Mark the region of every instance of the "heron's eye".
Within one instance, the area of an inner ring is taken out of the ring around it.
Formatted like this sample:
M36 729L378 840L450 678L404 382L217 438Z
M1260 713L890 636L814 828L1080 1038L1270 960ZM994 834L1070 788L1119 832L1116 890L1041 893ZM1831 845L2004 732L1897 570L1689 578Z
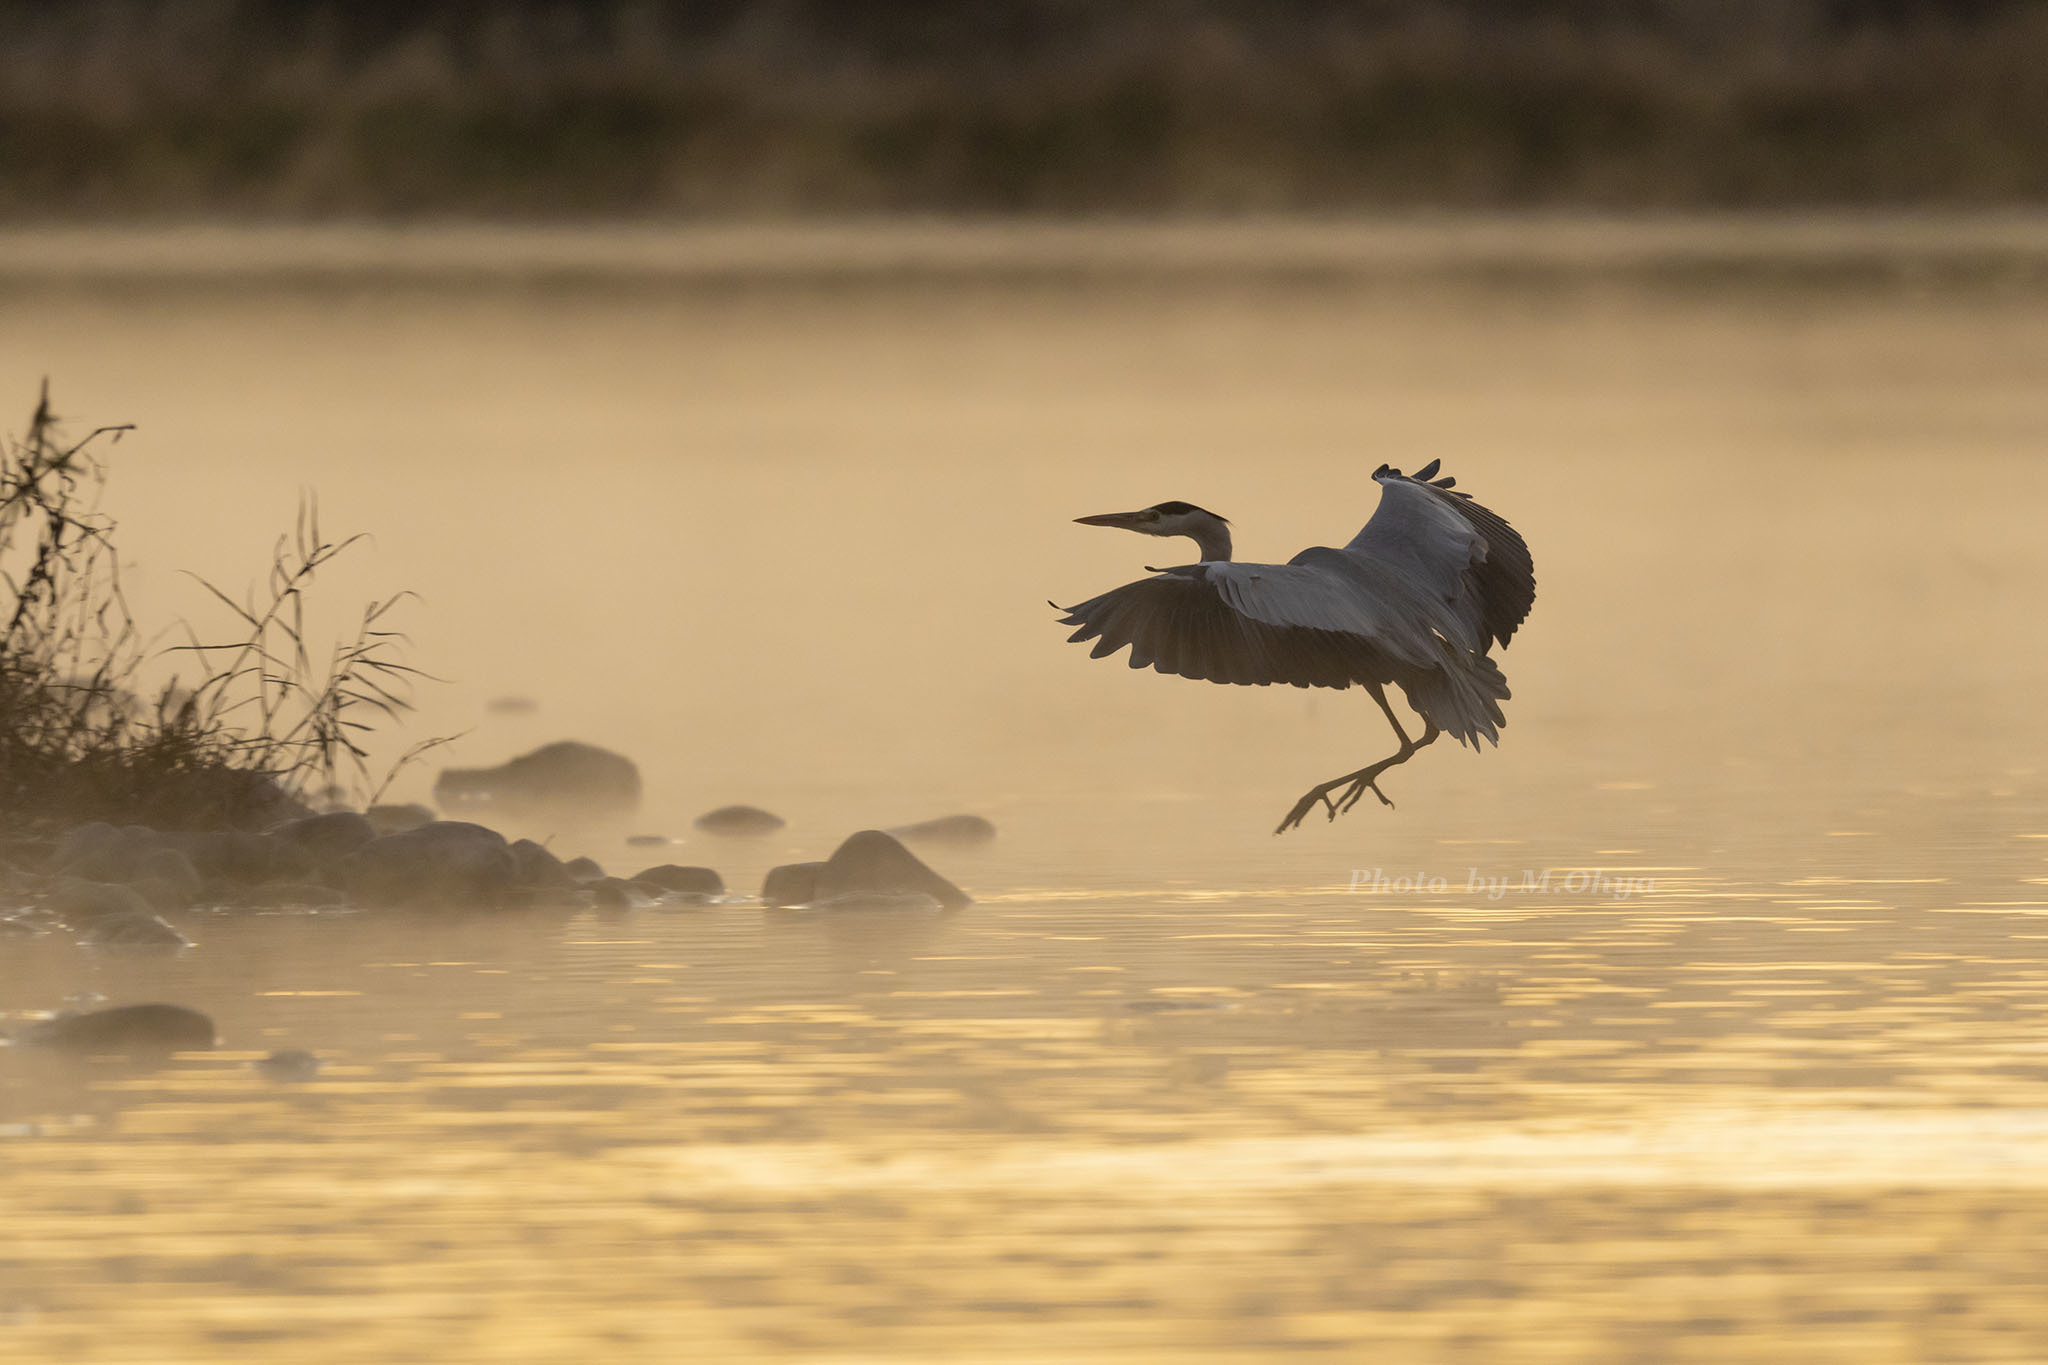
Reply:
M1146 520L1150 522L1156 522L1162 519L1162 513L1156 508L1147 508L1144 514Z

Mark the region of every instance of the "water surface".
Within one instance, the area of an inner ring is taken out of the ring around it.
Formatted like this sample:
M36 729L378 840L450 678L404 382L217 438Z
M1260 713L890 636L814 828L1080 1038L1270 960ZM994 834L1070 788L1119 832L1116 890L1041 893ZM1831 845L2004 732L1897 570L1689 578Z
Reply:
M1060 246L1053 268L987 239L856 252L830 239L682 270L695 246L555 237L517 249L577 266L440 277L344 260L304 270L220 238L196 268L73 237L0 278L0 374L52 375L60 407L87 421L135 421L108 490L144 612L204 611L181 569L246 582L308 488L331 526L376 536L332 585L338 622L362 595L411 586L415 660L449 682L423 691L414 734L465 731L449 761L480 764L567 735L632 753L650 784L637 827L553 832L621 872L655 860L711 863L742 893L774 862L824 854L847 831L971 808L1003 829L990 849L930 853L979 903L949 918L806 915L745 905L624 915L181 915L196 948L174 959L105 958L53 939L6 943L0 1007L19 1018L78 994L184 1001L217 1016L225 1047L148 1073L0 1054L10 1246L0 1253L0 1332L17 1358L83 1361L722 1359L1261 1360L1285 1354L1412 1361L1990 1361L2048 1357L2048 784L2042 780L2048 313L2024 275L1871 270L1913 243L1844 237L1849 272L1806 269L1829 238L1763 239L1733 256L1801 269L1619 270L1611 228L1588 259L1567 233L1513 272L1401 249L1262 273L1257 242L1150 272L1131 244ZM1232 517L1241 558L1345 540L1373 508L1372 468L1437 459L1531 541L1540 596L1504 663L1516 693L1500 750L1438 746L1383 782L1398 804L1270 836L1298 792L1392 747L1364 697L1210 687L1086 660L1043 605L1093 595L1176 551L1070 519L1180 497ZM791 825L758 844L693 836L690 815L738 799L780 810ZM284 1046L327 1059L313 1084L272 1086L245 1063ZM541 703L530 717L485 709L507 692ZM897 265L949 251L940 277Z

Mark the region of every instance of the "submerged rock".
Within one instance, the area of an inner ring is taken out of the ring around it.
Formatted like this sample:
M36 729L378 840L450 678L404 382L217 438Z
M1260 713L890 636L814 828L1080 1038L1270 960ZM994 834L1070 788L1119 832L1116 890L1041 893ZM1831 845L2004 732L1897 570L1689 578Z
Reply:
M154 918L154 906L131 886L66 878L57 882L47 900L48 909L59 917L68 928L83 932L99 921L129 918Z
M740 837L756 837L766 835L783 828L786 823L781 817L762 809L747 805L730 805L702 814L693 823L698 829L718 835Z
M339 889L320 882L284 882L267 884L260 889L260 902L268 907L321 908L344 905L348 897Z
M183 909L197 903L202 890L202 880L190 859L180 850L169 847L156 847L145 854L136 865L135 887L161 909Z
M105 916L87 925L82 940L87 946L129 952L176 952L192 946L192 942L172 926L154 914Z
M294 1049L277 1051L251 1063L252 1069L269 1081L279 1083L301 1083L315 1079L322 1066L320 1059L310 1052Z
M891 835L877 829L857 832L844 841L818 872L813 904L822 906L889 905L909 897L926 896L938 906L952 911L972 903L971 898L949 881L933 871Z
M364 814L376 834L405 832L431 822L438 817L432 808L420 803L380 804L370 806Z
M955 814L913 824L891 828L887 832L908 843L923 843L965 847L988 843L996 837L996 827L985 818L970 814Z
M643 870L632 880L657 885L669 891L691 896L716 896L724 894L725 886L719 873L711 868L665 864Z
M508 902L519 881L517 860L503 836L483 826L461 821L436 821L407 832L380 836L339 861L335 872L344 890L363 904L393 906L495 906Z
M434 796L444 809L496 809L517 812L558 811L592 815L625 813L638 807L641 796L641 779L637 766L620 754L575 740L552 743L494 768L443 770L436 783Z
M760 895L765 905L772 907L807 905L815 898L819 871L824 867L824 863L815 861L783 865L772 868L765 876Z
M378 829L365 815L350 810L340 810L287 822L271 831L273 836L299 847L318 863L327 864L354 851L378 836Z
M215 1025L209 1016L187 1007L171 1004L151 1003L110 1008L55 1018L33 1026L15 1039L18 1045L87 1054L148 1053L211 1049L216 1043Z
M615 877L607 877L591 883L587 889L593 894L595 906L601 909L643 909L659 904L662 890Z
M224 882L232 886L251 886L273 881L306 879L316 871L313 858L301 847L276 836L233 831L171 832L160 836L164 845L184 853L203 880Z
M572 888L579 884L567 865L545 846L531 839L519 839L509 846L514 859L519 883L525 887L536 890L552 890Z

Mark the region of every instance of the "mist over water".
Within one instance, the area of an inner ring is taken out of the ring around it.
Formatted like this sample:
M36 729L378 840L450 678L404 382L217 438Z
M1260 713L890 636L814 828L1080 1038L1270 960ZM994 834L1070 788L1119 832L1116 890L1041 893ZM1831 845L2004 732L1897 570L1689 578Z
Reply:
M197 948L173 960L98 959L64 941L9 945L0 1010L52 1009L73 992L188 1002L218 1018L228 1049L151 1075L57 1072L5 1054L12 1218L23 1239L0 1309L24 1351L77 1360L201 1360L236 1351L330 1360L724 1356L1262 1359L1282 1349L1403 1360L1965 1360L2048 1355L2036 1250L2047 1231L2048 782L2044 782L2048 321L2038 288L1764 269L1721 283L1602 271L1132 269L1128 241L1052 268L972 263L935 275L848 264L844 241L701 274L649 271L643 236L575 238L576 271L442 281L340 265L237 276L233 236L207 268L0 276L0 362L25 420L39 374L79 425L127 421L107 496L144 620L206 612L184 569L230 586L252 579L307 488L330 531L373 534L322 590L338 630L363 599L407 588L420 714L386 746L462 732L392 793L424 799L438 764L489 765L558 737L606 744L640 763L649 795L632 826L537 832L622 874L660 860L715 865L735 891L857 829L973 810L1002 830L992 847L927 853L980 903L950 918L820 917L737 906L616 918L185 915ZM1363 694L1216 687L1086 659L1052 612L1193 551L1071 520L1181 498L1230 517L1240 560L1346 541L1373 511L1373 468L1436 460L1527 537L1539 578L1535 611L1501 661L1515 693L1498 751L1438 744L1381 780L1397 804L1270 835L1299 793L1395 747ZM738 800L789 818L760 842L696 835L693 815ZM323 1080L280 1091L239 1066L277 1046L321 1052Z

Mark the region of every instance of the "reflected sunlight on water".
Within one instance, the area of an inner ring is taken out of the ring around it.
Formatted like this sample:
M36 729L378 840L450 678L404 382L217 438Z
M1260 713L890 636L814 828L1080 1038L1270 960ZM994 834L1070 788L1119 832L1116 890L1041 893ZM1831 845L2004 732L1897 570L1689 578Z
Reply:
M378 532L374 578L419 586L419 662L456 680L427 699L427 729L473 727L457 762L572 733L634 753L651 781L639 827L675 834L712 804L754 799L792 818L768 841L630 850L616 829L576 844L611 866L706 861L744 893L772 863L825 853L847 829L973 808L1003 830L991 847L930 855L979 902L954 916L706 909L460 916L187 913L178 958L99 957L49 938L5 942L0 1007L18 1018L79 993L187 1002L216 1016L225 1047L145 1072L0 1052L9 1243L0 1253L0 1338L16 1358L81 1361L678 1359L1260 1360L1284 1353L1408 1362L1969 1361L2048 1359L2048 806L2040 768L2048 319L2037 299L1911 291L1318 285L1191 279L1126 288L1022 283L608 290L120 291L16 280L8 299L40 324L0 339L5 373L51 373L69 411L144 425L114 471L139 598L177 605L175 567L227 575L265 545L299 485L318 485L333 521ZM1122 582L1148 547L1067 524L1074 515L1181 496L1231 515L1254 557L1347 536L1370 510L1370 467L1435 458L1529 535L1540 598L1504 663L1517 693L1498 753L1429 752L1388 780L1398 805L1276 840L1266 833L1297 792L1382 748L1362 698L1203 687L1086 662L1040 605ZM273 1085L248 1064L278 1047L319 1053L318 1080ZM543 699L538 717L483 717L484 700L515 689Z

